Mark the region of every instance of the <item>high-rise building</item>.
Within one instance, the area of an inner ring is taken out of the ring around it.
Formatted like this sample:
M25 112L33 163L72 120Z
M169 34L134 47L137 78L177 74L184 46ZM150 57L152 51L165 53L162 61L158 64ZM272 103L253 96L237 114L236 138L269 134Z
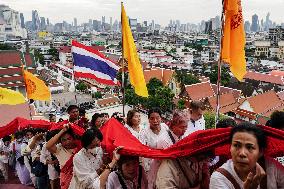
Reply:
M16 11L5 5L0 5L0 23L1 21L0 30L0 39L3 40L7 39L8 38L20 37L25 38L27 37L27 34L26 29L25 29L21 27L21 23L20 14Z
M250 30L251 26L249 21L245 21L244 26L246 32L250 32Z
M130 19L129 17L129 24L132 31L137 31L137 19Z
M40 27L41 25L40 30L46 30L46 25L45 18L44 17L40 17L41 21Z
M101 22L97 20L93 20L93 29L96 31L100 31L101 29Z
M22 28L25 28L25 24L24 17L23 13L20 13L20 23Z
M93 26L92 19L89 19L89 21L88 26L91 31L93 30Z
M33 28L32 26L33 31L38 31L40 28L40 20L37 10L33 10L32 13L32 18Z
M106 26L105 22L106 24L105 20L105 16L102 16L102 31L105 31L105 24Z
M46 21L47 26L49 26L50 25L49 18L47 18Z
M76 32L77 30L77 18L74 18L74 25Z
M259 30L259 22L258 17L255 13L252 17L251 31L254 32L258 32Z
M112 23L112 17L110 17L110 30L112 31L113 24Z

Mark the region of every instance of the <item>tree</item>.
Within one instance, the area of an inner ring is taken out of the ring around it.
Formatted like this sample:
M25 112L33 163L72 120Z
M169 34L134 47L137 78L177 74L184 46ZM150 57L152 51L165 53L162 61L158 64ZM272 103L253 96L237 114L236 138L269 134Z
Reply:
M221 85L226 86L229 84L231 77L229 73L228 68L227 68L223 66L222 65L221 76ZM215 65L211 68L211 72L209 78L210 76L210 81L211 83L215 83L216 85L218 78L218 66L217 64Z
M215 119L216 113L212 111L206 111L203 116L204 116L205 124L205 128L207 129L211 129L215 128ZM222 120L228 118L228 116L221 114L220 115L219 121L220 120Z
M92 96L93 98L98 99L102 98L102 95L100 91L95 92Z
M16 48L7 44L0 44L0 50L18 50Z
M39 62L40 64L44 65L45 64L44 61L44 56L41 54L39 50L35 49L34 52L35 60Z
M87 89L87 85L83 82L79 82L76 86L76 90L83 91L85 91Z
M173 105L173 99L174 95L170 88L166 87L163 86L161 81L155 78L152 78L147 85L149 94L148 98L141 97L135 94L134 90L130 84L126 89L125 94L125 99L126 103L132 105L136 106L141 105L143 107L148 109L152 107L158 107L165 111L170 110L172 109Z
M48 50L48 54L51 55L52 55L52 59L58 61L59 59L59 53L57 49L56 48L52 48Z
M162 81L161 81L156 78L151 78L148 84L147 85L148 92L150 95L154 95L156 90L161 87L163 87L163 85Z
M122 84L122 72L121 71L117 73L116 79ZM125 86L129 85L128 84L128 81L127 83L128 79L128 73L126 72L124 72L124 76Z
M200 82L198 78L192 74L185 72L187 71L177 70L176 73L175 77L177 80L181 85L181 86L185 85L189 85L193 84L198 83Z
M185 100L181 99L179 99L177 104L177 108L180 109L185 109L186 108L185 104Z

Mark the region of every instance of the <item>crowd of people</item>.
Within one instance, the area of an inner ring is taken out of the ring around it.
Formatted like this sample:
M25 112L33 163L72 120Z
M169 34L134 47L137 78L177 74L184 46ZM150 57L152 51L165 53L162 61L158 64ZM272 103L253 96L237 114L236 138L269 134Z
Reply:
M230 156L216 156L212 150L190 156L171 159L155 159L126 155L120 155L120 150L125 147L119 146L110 154L100 145L104 137L99 129L110 119L107 113L93 115L91 120L86 119L85 110L71 104L67 110L70 120L60 120L63 126L60 130L27 129L17 132L12 136L6 136L2 138L0 146L0 169L4 181L9 181L8 172L13 171L23 185L31 185L39 189L99 189L103 188L112 189L164 189L168 188L191 189L278 189L284 188L284 176L283 157L274 159L263 155L267 145L267 140L263 130L254 124L246 122L237 123L232 119L228 118L220 121L216 124L216 128L224 128L231 127L230 140ZM174 110L170 121L164 123L160 108L153 108L148 111L149 125L142 125L140 114L137 110L130 110L125 119L118 111L111 116L116 119L135 137L143 144L155 149L166 149L196 131L205 129L205 121L203 115L204 108L201 102L192 101L189 110ZM275 111L266 125L274 128L284 130L284 112ZM76 136L70 127L70 123L77 125L85 130L82 136ZM50 114L50 122L56 122L56 117Z

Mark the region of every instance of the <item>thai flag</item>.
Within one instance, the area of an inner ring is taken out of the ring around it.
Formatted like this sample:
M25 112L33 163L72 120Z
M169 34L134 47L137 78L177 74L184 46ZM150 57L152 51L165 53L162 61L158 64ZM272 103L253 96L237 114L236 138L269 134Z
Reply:
M82 44L74 40L72 42L72 52L74 64L74 77L81 78L88 78L93 79L100 83L107 85L119 85L119 83L116 78L117 73L119 69L119 67L113 62L98 51Z

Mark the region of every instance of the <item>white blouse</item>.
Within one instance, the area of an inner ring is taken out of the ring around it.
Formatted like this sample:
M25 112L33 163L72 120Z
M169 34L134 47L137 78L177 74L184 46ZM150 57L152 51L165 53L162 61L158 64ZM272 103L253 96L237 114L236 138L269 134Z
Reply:
M69 189L99 189L100 187L100 183L99 176L97 173L97 171L101 166L103 162L102 159L103 152L101 148L100 152L96 155L95 156L89 152L84 148L83 148L76 154L75 155L73 161L74 166L73 169L73 176L70 184Z

